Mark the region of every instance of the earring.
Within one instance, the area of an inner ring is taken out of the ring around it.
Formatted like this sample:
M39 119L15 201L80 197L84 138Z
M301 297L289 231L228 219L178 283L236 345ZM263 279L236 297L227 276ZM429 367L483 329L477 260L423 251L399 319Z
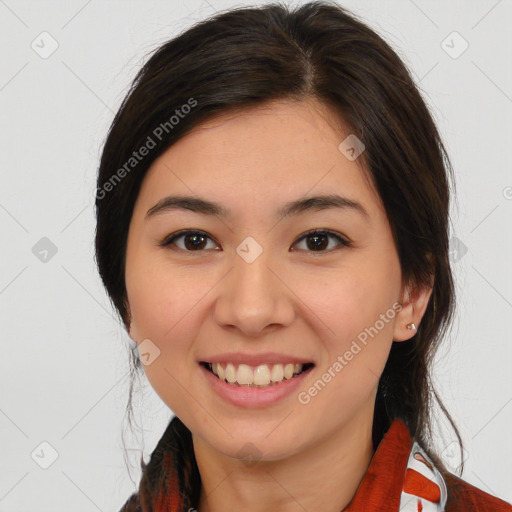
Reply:
M407 329L414 330L416 330L416 327L414 323L410 323L406 325Z

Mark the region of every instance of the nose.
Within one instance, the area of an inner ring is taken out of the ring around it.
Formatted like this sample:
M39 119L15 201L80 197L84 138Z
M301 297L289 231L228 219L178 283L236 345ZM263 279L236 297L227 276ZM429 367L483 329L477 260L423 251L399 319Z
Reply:
M295 309L293 303L293 292L289 289L290 283L286 283L286 278L276 265L271 263L265 250L255 260L250 263L236 253L233 259L233 268L218 285L218 297L215 304L214 316L217 323L224 328L237 329L247 337L261 337L264 333L292 324L295 314Z

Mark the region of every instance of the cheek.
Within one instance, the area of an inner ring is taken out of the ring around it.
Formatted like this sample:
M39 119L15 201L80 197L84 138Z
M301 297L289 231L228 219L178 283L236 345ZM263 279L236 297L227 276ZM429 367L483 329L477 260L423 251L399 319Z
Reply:
M396 311L393 307L400 288L400 271L398 260L392 256L385 259L370 255L359 263L333 270L331 274L316 283L308 280L301 293L315 314L316 332L322 330L324 346L327 352L327 358L322 361L322 371L330 372L324 380L329 380L327 395L344 399L338 403L356 402L369 397L374 391L384 367L391 347Z
M380 337L392 337L394 312L392 307L399 293L400 281L400 272L396 262L391 259L387 261L375 261L365 258L363 262L336 269L319 279L302 279L303 288L296 293L304 298L304 302L311 310L317 319L317 332L319 323L323 324L322 330L325 334L325 339L333 347L342 349L344 345L361 335L364 339L364 333L376 326ZM383 323L381 315L387 317Z
M170 264L164 260L154 262L148 257L146 262L142 259L132 266L126 277L128 298L134 322L140 335L164 341L172 339L183 339L177 336L177 332L184 329L181 325L189 325L194 315L194 310L201 300L214 285L216 281L211 274L203 276L200 272ZM189 329L189 337L193 334Z
M220 278L211 273L201 272L198 267L194 269L181 267L175 264L171 267L167 261L156 261L154 254L150 259L149 255L145 258L141 258L127 266L126 279L128 298L132 315L132 328L129 335L138 343L148 339L155 344L159 353L157 358L149 365L144 365L143 369L156 392L170 406L183 391L179 383L187 387L191 378L190 370L195 367L193 346L205 321L205 313L204 305L208 295Z
M191 272L189 278L180 273L179 268L170 269L166 263L151 261L141 259L127 267L126 281L128 298L132 315L132 328L129 335L139 344L139 355L144 362L144 342L153 355L150 364L143 364L142 368L152 387L165 404L175 412L182 411L186 404L182 387L189 389L191 349L200 322L196 315L198 310L194 307L206 292Z

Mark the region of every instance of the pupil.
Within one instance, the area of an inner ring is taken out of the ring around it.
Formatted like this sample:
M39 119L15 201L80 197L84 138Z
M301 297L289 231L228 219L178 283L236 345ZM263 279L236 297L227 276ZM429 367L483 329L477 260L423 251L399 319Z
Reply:
M194 235L189 235L186 237L186 241L192 240L196 241L192 243L191 247L196 249L198 248L202 248L204 245L205 237L199 234L192 234ZM189 244L186 243L187 248L190 249ZM199 243L195 243L198 242L199 240Z
M320 234L316 234L314 235L310 235L309 240L315 240L315 242L308 248L312 248L315 250L325 248L326 246L325 242L327 239L326 235ZM318 240L320 239L324 239L322 241ZM309 243L308 246L310 245Z

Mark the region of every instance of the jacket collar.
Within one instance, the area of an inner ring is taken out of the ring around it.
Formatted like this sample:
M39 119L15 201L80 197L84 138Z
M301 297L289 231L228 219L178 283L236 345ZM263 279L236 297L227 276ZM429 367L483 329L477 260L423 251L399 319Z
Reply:
M418 443L412 441L408 428L402 420L395 419L381 441L353 498L343 512L418 512L444 512L448 491L443 477L427 454ZM146 466L141 459L142 475L139 492L131 497L120 512L140 511L145 512L185 512L197 506L200 490L200 478L193 451L192 438L190 432L176 416L171 422L152 454L150 461Z
M384 436L373 457L366 473L349 505L345 508L345 512L379 512L386 511L415 512L419 511L428 512L444 512L447 499L447 488L443 477L427 454L417 442L413 443L408 428L402 420L396 419Z

